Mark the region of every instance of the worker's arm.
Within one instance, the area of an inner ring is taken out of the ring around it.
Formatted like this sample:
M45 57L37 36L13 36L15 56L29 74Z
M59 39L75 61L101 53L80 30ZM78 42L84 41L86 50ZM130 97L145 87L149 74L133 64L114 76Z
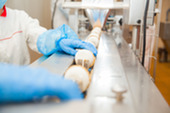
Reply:
M81 92L76 83L70 80L67 80L62 76L52 74L45 70L41 68L38 68L32 69L28 67L19 67L0 63L0 70L1 68L0 75L0 103L19 102L25 102L42 99L45 96L53 97L57 97L62 100L76 99L80 99L83 97L82 96Z
M46 55L50 55L56 52L57 51L62 51L66 53L71 55L75 55L77 51L76 49L86 49L92 51L96 57L97 52L96 48L91 44L80 40L75 32L68 26L64 24L63 25L55 29L52 29L45 32L39 36L37 43L38 50L43 54Z
M37 46L37 42L39 35L40 35L44 32L48 30L47 29L43 27L41 27L38 20L36 19L31 18L27 13L23 11L19 11L18 13L20 14L18 14L20 17L20 23L21 29L22 27L25 34L24 34L25 36L24 37L27 42L28 46L33 50L37 52L39 52Z
M65 25L63 25L55 29L47 30L39 25L39 24L38 20L34 19L33 19L26 14L25 12L21 12L22 17L21 20L20 20L22 24L21 25L26 29L24 29L26 40L28 43L29 47L33 50L41 53L45 55L50 55L56 52L57 51L62 51L72 55L75 55L77 51L76 52L76 48L83 49L87 49L91 51L96 55L97 54L97 50L96 49L92 44L84 42L80 40L79 40L77 35L69 26Z

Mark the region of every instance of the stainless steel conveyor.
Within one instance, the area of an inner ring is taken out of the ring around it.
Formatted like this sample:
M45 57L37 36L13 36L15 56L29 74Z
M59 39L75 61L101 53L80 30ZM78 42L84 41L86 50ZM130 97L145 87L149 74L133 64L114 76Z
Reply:
M123 113L170 113L170 109L168 105L159 91L155 85L152 81L149 74L145 70L140 63L132 51L122 37L119 37L121 44L118 45L115 40L115 37L107 34L102 34L100 42L98 49L98 53L95 64L93 70L93 74L91 83L87 91L87 98L83 101L79 101L76 103L70 103L58 104L54 102L38 103L30 103L19 105L21 104L13 105L5 105L0 107L0 113L47 113L45 112L52 113L57 113L55 112L64 113ZM38 60L29 66L36 67L42 67L46 68L50 71L57 74L64 74L65 70L73 63L74 57L60 53L56 53L49 57L50 58L43 57ZM123 90L127 90L126 91L120 101L118 97L120 90L115 89L115 86L120 86Z

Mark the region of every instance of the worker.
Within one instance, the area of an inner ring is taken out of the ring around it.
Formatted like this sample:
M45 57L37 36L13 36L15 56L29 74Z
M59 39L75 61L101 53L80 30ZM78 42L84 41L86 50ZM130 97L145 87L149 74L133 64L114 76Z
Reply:
M62 51L71 55L75 55L77 51L76 52L76 48L81 48L91 50L96 56L97 50L92 44L79 40L78 37L69 26L63 25L55 29L48 30L40 26L38 21L28 16L24 11L15 10L9 9L11 8L6 8L5 4L7 0L0 0L0 63L0 70L1 68L0 75L0 103L17 102L29 101L42 99L44 96L48 96L53 97L55 96L62 100L75 99L81 99L82 95L80 90L77 84L69 80L65 80L62 76L58 75L54 75L43 69L32 69L28 67L24 66L19 67L15 65L5 64L3 63L10 63L20 65L26 65L30 62L28 49L26 44L32 49L37 52L41 53L48 56L58 51Z
M30 63L30 58L28 49L27 45L33 50L39 53L41 53L45 55L50 55L56 52L57 51L62 51L69 54L74 55L77 53L76 48L79 48L91 50L94 54L94 55L98 54L96 49L92 44L79 40L77 35L76 34L69 26L65 25L65 24L55 29L48 30L40 26L38 20L34 19L33 19L27 15L24 11L14 10L5 7L5 4L7 0L1 0L0 3L0 55L0 62L4 62L9 63L20 65L26 65Z

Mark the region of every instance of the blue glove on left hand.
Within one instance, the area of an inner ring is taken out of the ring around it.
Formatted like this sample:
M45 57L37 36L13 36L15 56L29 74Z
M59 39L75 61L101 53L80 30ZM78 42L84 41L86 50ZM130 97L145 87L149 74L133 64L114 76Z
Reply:
M65 25L62 26L57 28L53 30L49 30L40 35L38 39L37 44L38 49L42 54L46 55L50 55L58 51L63 51L69 54L74 55L75 55L77 51L74 49L85 49L89 50L93 52L95 56L97 55L97 51L95 47L92 44L79 40L77 35L76 34L69 26Z
M28 67L21 67L4 64L0 63L0 70L1 68L0 75L0 105L1 103L18 102L26 102L31 101L36 99L37 100L41 99L45 96L53 97L57 97L61 100L81 99L83 98L83 96L77 84L71 80L68 80L64 78L64 77L60 75L56 75L52 74L45 70L41 68L32 69Z

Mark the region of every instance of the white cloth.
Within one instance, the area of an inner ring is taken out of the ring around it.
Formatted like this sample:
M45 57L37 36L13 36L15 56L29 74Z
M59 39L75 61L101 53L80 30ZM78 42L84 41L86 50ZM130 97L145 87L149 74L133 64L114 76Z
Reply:
M0 62L10 63L20 65L26 65L30 63L30 57L27 45L33 50L37 52L38 52L37 45L36 46L37 40L39 35L46 31L46 29L40 26L38 20L34 19L33 19L27 15L24 11L14 10L7 8L7 17L0 17Z
M53 16L53 14L55 5L56 5L55 14L54 12L54 17L52 17L53 19L53 27L56 28L60 26L60 25L67 24L68 26L68 17L70 9L63 9L62 6L62 2L63 4L64 0L51 0L51 11ZM66 0L69 1L71 0Z

